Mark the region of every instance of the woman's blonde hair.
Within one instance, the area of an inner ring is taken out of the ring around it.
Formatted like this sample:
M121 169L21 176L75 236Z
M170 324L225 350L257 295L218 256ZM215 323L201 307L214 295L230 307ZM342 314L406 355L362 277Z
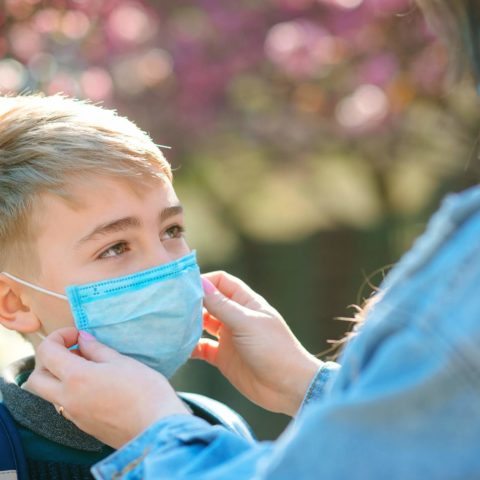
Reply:
M428 23L444 42L448 49L451 61L452 75L457 78L468 70L476 76L477 88L480 83L480 0L416 0L424 12ZM333 346L321 354L330 354L330 359L337 359L339 355L350 339L357 333L370 311L381 298L382 292L374 288L375 293L366 300L361 307L353 305L356 311L353 317L341 317L337 319L351 322L354 326L353 330L339 340L329 340Z
M161 152L148 135L139 129L135 124L111 111L89 103L61 96L24 95L0 97L0 270L4 270L13 263L21 270L31 270L35 262L35 256L30 247L35 234L32 219L32 213L39 194L49 192L74 203L68 188L74 181L89 175L122 177L134 182L143 182L149 179L172 179L171 167Z
M432 28L443 40L449 50L453 74L457 77L467 71L471 72L475 75L477 84L480 83L480 2L476 0L417 0Z

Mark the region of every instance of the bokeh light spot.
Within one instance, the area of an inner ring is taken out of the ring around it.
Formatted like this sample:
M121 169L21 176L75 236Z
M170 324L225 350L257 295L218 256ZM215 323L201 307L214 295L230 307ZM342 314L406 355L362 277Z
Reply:
M363 4L364 0L320 0L324 3L328 3L334 6L346 9L354 9L358 7Z
M26 70L21 63L13 59L7 59L3 60L0 60L0 90L2 93L9 92L17 92L22 89L25 83L27 76Z
M90 24L88 17L81 11L75 11L71 10L66 12L62 18L61 27L63 34L67 37L71 39L79 39L85 36L88 31Z
M389 110L389 101L384 91L380 88L374 85L360 85L352 95L345 98L338 105L336 111L336 118L341 125L347 128L368 128L376 125L385 118Z
M98 67L93 67L83 73L80 80L80 84L86 97L94 101L106 99L112 94L112 80L109 74L105 69Z
M61 17L60 12L52 8L46 8L48 9L43 9L38 12L33 19L34 27L38 32L43 33L51 33L59 30L61 21Z
M138 64L138 74L144 85L151 87L159 84L171 75L172 71L172 60L170 56L166 51L159 49L152 49L139 59Z
M155 23L150 20L145 10L139 5L132 3L121 6L121 7L114 9L108 20L108 25L110 30L114 37L128 43L141 43L148 39L156 31Z
M42 39L40 34L33 29L31 27L28 23L20 23L11 27L9 34L10 48L17 58L24 60L28 59L42 50Z
M302 76L319 75L322 71L326 72L325 68L340 61L342 57L342 49L340 43L326 30L317 24L306 20L299 19L280 23L272 27L268 33L265 42L265 52L272 61L288 74L294 76Z

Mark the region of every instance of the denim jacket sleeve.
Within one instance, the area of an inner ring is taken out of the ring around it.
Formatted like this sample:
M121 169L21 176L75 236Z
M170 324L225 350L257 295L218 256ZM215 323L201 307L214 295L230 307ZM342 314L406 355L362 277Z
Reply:
M158 422L129 444L93 468L96 479L116 478L135 479L235 479L282 480L301 479L338 480L347 478L366 479L412 480L429 478L442 479L472 479L480 476L480 347L480 189L476 188L448 200L432 221L427 232L386 280L381 298L370 311L366 322L345 350L340 361L342 368L332 366L318 373L309 389L300 413L277 441L251 444L219 427L212 427L199 419L186 416L171 417ZM324 379L334 372L331 382Z
M215 464L219 463L219 455L226 460L237 458L236 474L240 475L240 465L242 465L241 478L249 478L256 467L256 462L269 452L271 447L269 443L254 444L228 432L220 427L212 427L202 419L188 415L175 415L161 420L123 448L95 466L93 472L97 479L123 478L127 479L146 478L146 469L154 469L154 475L150 478L180 478L179 465L183 463L190 466L185 478L191 475L196 475L199 479L205 469L205 476L209 470L208 461L215 455ZM324 394L326 387L339 369L339 365L334 362L324 362L310 384L299 412L303 412L306 406L319 398ZM199 449L197 442L206 444L214 439L216 443L216 453L211 452L207 458L206 467L197 462L195 468L196 474L192 469L192 459L196 456ZM166 461L161 453L175 450L184 458L174 455L171 463ZM157 455L162 466L152 467L151 462ZM213 477L210 472L208 478L222 478L223 472L220 468Z
M336 376L340 368L339 363L328 361L330 362L325 362L320 366L318 371L311 382L308 388L299 410L298 415L302 414L306 407L316 401L317 401L325 395L329 385Z
M270 448L270 443L252 443L220 426L212 426L200 418L188 415L176 415L165 418L152 426L131 442L93 467L92 472L96 479L144 479L148 480L200 478L218 479L231 478L251 478L255 470L257 459L262 457ZM238 477L230 476L232 468Z

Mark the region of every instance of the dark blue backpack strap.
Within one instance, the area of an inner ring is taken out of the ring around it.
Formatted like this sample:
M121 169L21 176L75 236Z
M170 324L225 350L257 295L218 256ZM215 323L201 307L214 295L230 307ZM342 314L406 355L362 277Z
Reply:
M226 405L203 395L191 393L179 392L178 395L191 409L194 415L204 419L213 425L221 425L236 434L253 443L256 439L255 435L246 421L237 413L232 409Z
M14 421L10 414L4 405L0 402L0 478L3 480L28 480L28 470L25 456L18 431Z

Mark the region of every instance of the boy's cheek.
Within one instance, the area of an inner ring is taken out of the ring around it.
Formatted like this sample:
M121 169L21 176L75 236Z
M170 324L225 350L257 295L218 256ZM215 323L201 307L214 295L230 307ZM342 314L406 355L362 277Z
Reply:
M39 306L37 313L37 317L42 325L46 335L58 329L69 326L75 326L74 320L68 303L58 299L51 299L55 301Z

